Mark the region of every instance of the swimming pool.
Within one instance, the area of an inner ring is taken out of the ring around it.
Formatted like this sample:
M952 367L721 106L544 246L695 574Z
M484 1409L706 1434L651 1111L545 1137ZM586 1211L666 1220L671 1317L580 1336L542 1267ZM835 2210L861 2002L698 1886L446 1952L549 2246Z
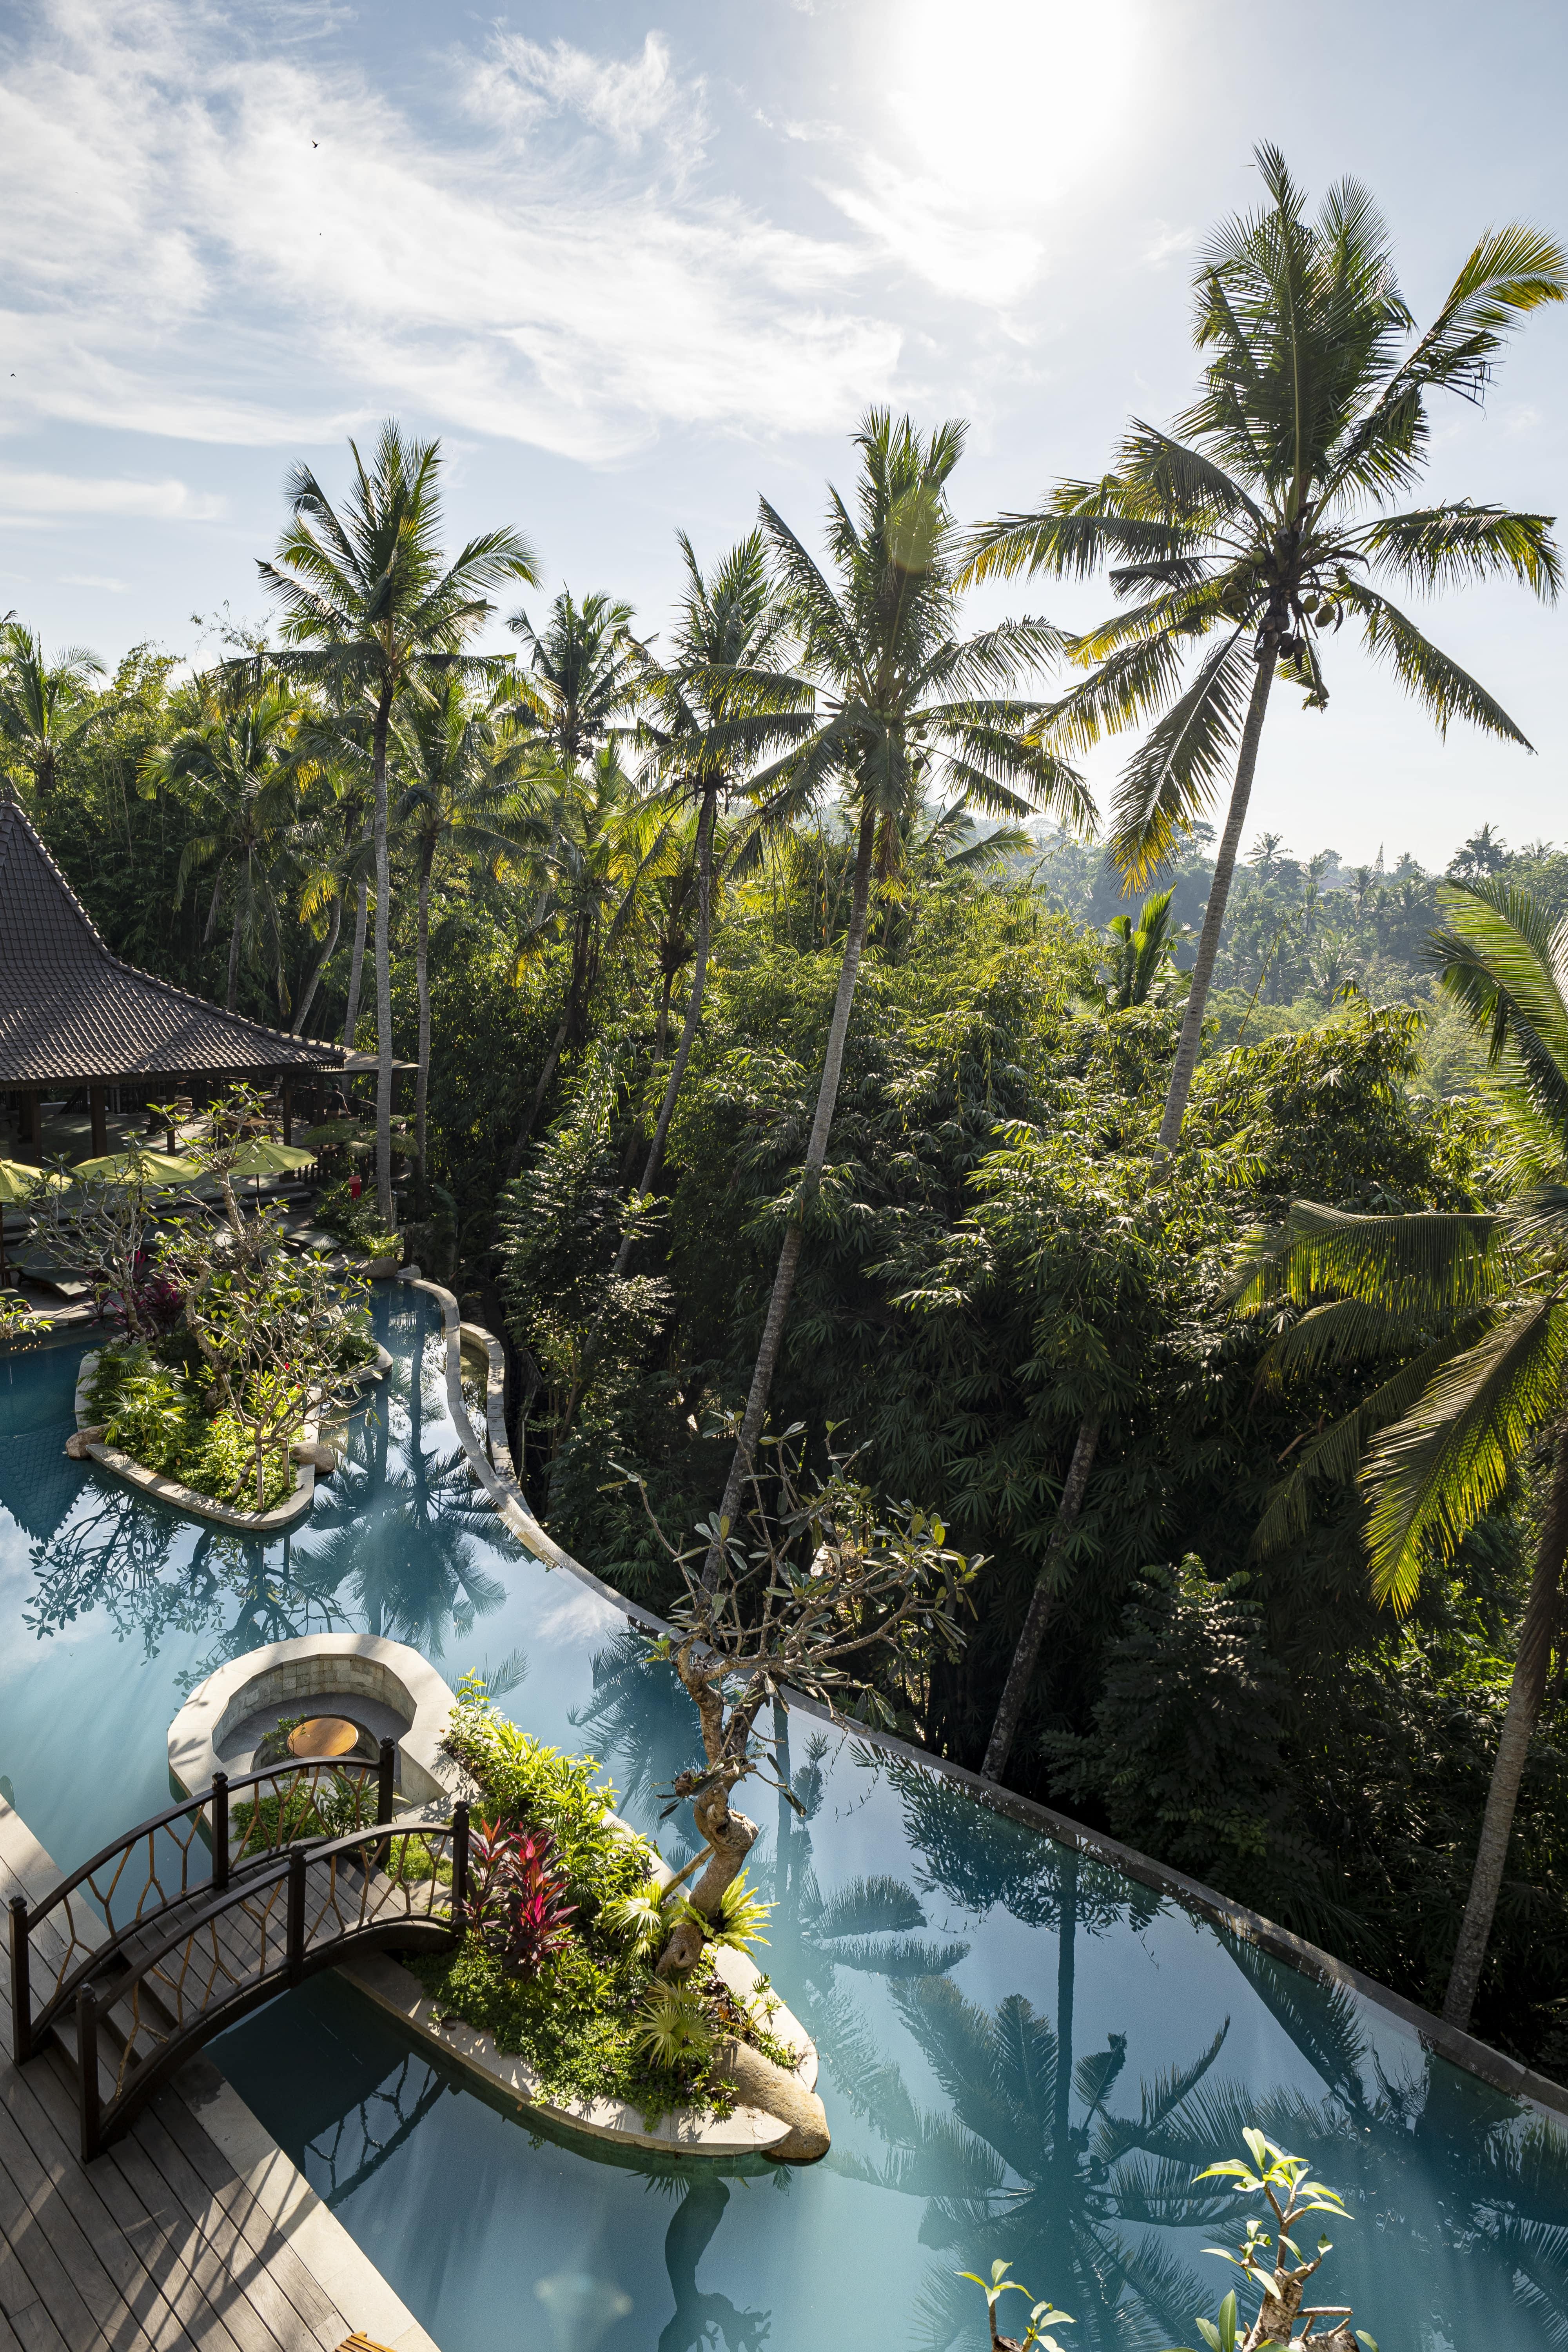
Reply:
M1075 2313L1074 2352L1188 2344L1228 2282L1204 2247L1230 2234L1192 2191L1192 2175L1256 2121L1343 2190L1356 2218L1331 2256L1325 2301L1348 2302L1384 2352L1568 2345L1568 2136L1434 2056L1384 2011L1313 1983L1106 1866L981 1807L944 1779L795 1714L779 1723L805 1822L770 1798L752 1873L776 1903L763 1962L822 2046L833 2153L805 2170L615 2158L529 2130L329 1976L275 2002L212 2045L218 2063L446 2351L817 2352L824 2347L984 2341L981 2297L953 2276L1004 2257L1030 2289ZM358 1415L351 1456L302 1532L268 1546L195 1527L65 1457L78 1349L0 1360L0 1771L23 1817L64 1867L166 1801L165 1730L186 1691L221 1663L258 1644L322 1628L368 1630L414 1643L453 1681L469 1666L521 1676L500 1703L540 1737L600 1756L637 1825L657 1831L660 1788L695 1752L694 1718L667 1667L648 1664L625 1615L573 1578L533 1562L471 1485L447 1411L439 1313L424 1295L382 1286L376 1323L395 1370Z

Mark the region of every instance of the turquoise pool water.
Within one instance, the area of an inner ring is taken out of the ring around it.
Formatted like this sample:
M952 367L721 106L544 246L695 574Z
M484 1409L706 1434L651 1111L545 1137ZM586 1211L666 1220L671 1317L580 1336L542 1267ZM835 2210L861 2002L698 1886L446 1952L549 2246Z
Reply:
M1319 1988L1037 1832L991 1815L950 1785L795 1715L781 1725L804 1823L763 1792L753 1874L776 1903L764 1964L822 2045L833 2154L805 2171L608 2160L529 2129L408 2042L331 1977L277 2001L214 2045L219 2063L447 2352L778 2352L984 2342L981 2298L953 2276L1001 2258L1076 2316L1074 2352L1190 2344L1228 2281L1204 2247L1228 2234L1228 2217L1194 2202L1192 2176L1252 2122L1310 2157L1356 2215L1330 2260L1323 2301L1349 2303L1384 2352L1568 2346L1568 2138L1430 2055L1382 2013ZM658 1828L658 1790L694 1754L694 1720L666 1668L647 1665L624 1616L571 1578L533 1562L474 1495L447 1412L437 1318L418 1294L382 1292L377 1324L397 1369L359 1416L350 1467L328 1486L306 1533L268 1547L203 1531L63 1459L78 1350L0 1360L0 1772L24 1817L64 1867L167 1801L164 1733L185 1692L220 1663L258 1643L323 1627L373 1630L416 1644L453 1682L468 1666L521 1674L505 1706L539 1736L599 1755L639 1826Z

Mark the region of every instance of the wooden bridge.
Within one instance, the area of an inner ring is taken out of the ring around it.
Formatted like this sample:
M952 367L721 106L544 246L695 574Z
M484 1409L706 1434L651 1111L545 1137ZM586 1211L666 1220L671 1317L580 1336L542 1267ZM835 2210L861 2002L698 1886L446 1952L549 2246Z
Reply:
M14 1893L9 1903L14 2056L23 2066L52 2039L67 2054L78 2079L81 2162L89 2164L193 2053L250 2010L338 1960L372 1948L447 1950L460 1934L468 1873L468 1809L459 1802L446 1823L394 1820L394 1743L383 1740L377 1766L298 1761L230 1780L217 1774L211 1788L132 1828L39 1899Z

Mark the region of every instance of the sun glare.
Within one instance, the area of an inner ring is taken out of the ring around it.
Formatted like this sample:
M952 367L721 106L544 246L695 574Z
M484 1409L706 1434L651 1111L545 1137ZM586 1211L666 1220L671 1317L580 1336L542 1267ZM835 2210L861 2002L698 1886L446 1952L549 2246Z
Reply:
M1094 7L1056 5L1056 0L973 0L957 11L945 0L897 0L898 40L888 88L891 112L917 151L920 169L979 206L1000 201L1016 207L1048 202L1097 163L1110 164L1137 122L1139 91L1150 85L1142 38L1152 31L1147 10L1133 0L1100 0Z

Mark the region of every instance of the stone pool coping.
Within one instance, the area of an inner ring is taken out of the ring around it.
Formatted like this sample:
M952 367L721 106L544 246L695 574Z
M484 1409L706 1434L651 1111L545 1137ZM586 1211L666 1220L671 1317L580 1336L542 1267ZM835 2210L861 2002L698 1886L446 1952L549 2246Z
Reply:
M294 1488L283 1502L264 1512L242 1511L161 1474L153 1473L121 1451L100 1441L89 1442L87 1455L119 1477L169 1506L216 1525L266 1536L287 1531L308 1515L313 1507L317 1472L310 1464L297 1464ZM78 1431L89 1425L83 1399L102 1349L93 1349L82 1358L72 1406ZM377 1360L356 1375L358 1384L383 1379L392 1368L394 1358L377 1342ZM301 1424L300 1436L313 1444L319 1437L319 1419L313 1416Z
M865 1747L913 1763L957 1786L977 1801L1121 1872L1221 1929L1223 1933L1268 1952L1320 1983L1349 1990L1442 2058L1521 2103L1555 2118L1568 2117L1568 2089L1479 2040L1261 1915L1120 1842L892 1735L845 1724L815 1703L792 1693L791 1710L821 1719ZM632 1624L658 1637L671 1630L661 1619L616 1591L556 1543L533 1517L517 1484L503 1421L504 1360L499 1341L480 1326L463 1323L453 1293L406 1268L399 1279L426 1292L441 1305L447 1342L447 1390L454 1423L477 1479L507 1525L547 1568L561 1568L611 1604ZM460 1351L464 1342L487 1360L486 1446L477 1437L461 1387Z
M385 1954L371 1953L340 1964L338 1970L374 2003L494 2093L563 2130L586 2137L665 2155L732 2159L748 2156L764 2157L791 2133L790 2123L742 2104L722 2120L689 2108L672 2111L649 2126L637 2107L612 2100L555 2101L547 2095L538 2075L521 2056L500 2052L489 2033L443 2012L410 1970ZM781 2000L770 2028L802 2053L795 2073L805 2090L815 2090L817 2074L816 2047ZM713 1953L714 1965L733 1991L743 1996L761 1979L754 1964L742 1953L719 1947Z

